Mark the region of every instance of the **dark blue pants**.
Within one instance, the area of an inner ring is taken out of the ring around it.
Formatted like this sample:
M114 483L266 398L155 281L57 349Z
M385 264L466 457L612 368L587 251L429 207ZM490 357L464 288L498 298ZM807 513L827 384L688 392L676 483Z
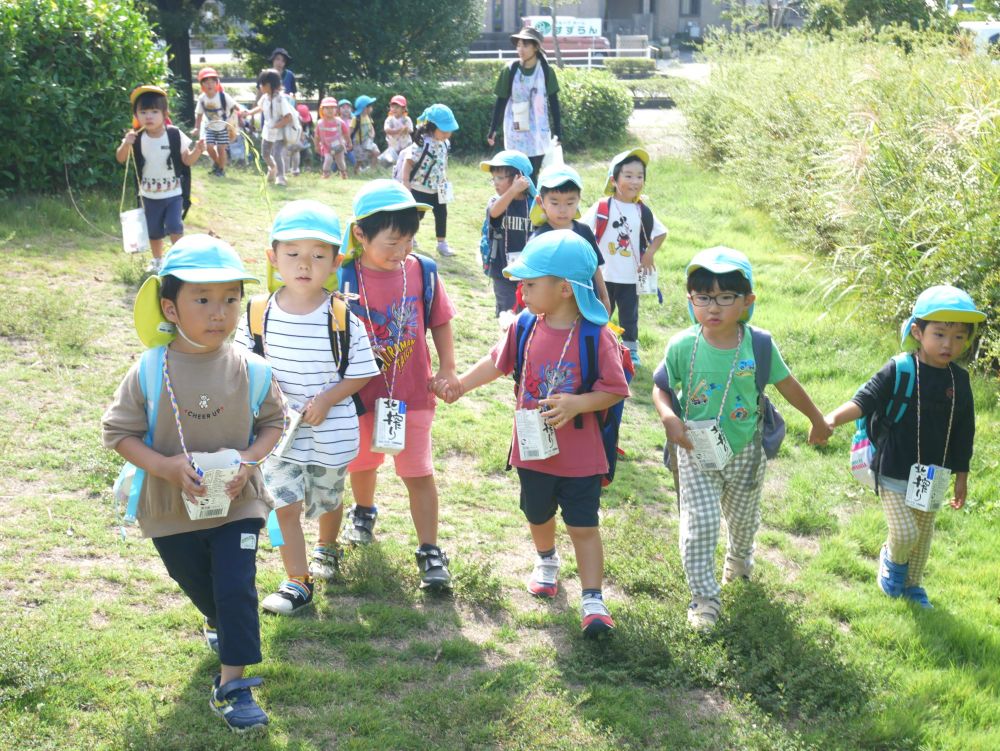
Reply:
M625 283L606 282L612 313L617 307L619 323L624 330L622 337L625 342L636 342L638 338L639 301L636 283Z
M236 521L215 528L153 538L153 542L171 578L175 580L197 608L217 627L222 665L243 666L261 662L258 598L255 582L257 542L262 520L256 518Z

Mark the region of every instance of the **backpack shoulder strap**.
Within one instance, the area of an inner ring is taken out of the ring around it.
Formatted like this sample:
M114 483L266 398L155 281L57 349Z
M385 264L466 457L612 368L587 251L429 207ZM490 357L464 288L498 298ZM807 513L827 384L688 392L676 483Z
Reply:
M909 353L899 353L892 358L895 365L895 377L892 398L886 408L885 414L892 417L892 423L899 423L903 418L913 393L915 378L915 369L914 356Z
M224 92L220 90L219 92L221 111L222 109L222 118L223 120L227 119L226 97Z
M346 293L359 294L356 264L356 259L352 259L342 264L340 268L340 291Z
M438 270L436 261L428 257L414 253L412 254L420 265L422 278L423 290L422 298L424 310L424 323L426 329L431 318L431 310L436 295L438 280Z
M596 324L583 317L580 324L579 344L580 368L581 383L577 393L590 393L599 377L599 344L603 327ZM574 427L581 430L583 426L582 413L574 417ZM601 421L601 415L597 414L599 421Z
M272 378L272 370L270 364L261 357L247 352L246 358L249 382L249 394L252 417L256 418L259 414L262 405L269 391Z
M768 331L754 327L748 325L755 362L755 378L758 394L763 396L770 377L773 343L772 337Z
M247 304L247 314L248 328L253 340L253 352L259 356L264 357L264 345L263 338L266 324L265 319L270 295L265 294L251 296Z
M537 317L529 311L525 310L518 317L515 324L516 328L516 349L515 366L512 375L514 380L516 393L520 386L524 362L525 347L529 334L534 327L537 321Z
M180 176L180 170L183 163L181 157L181 135L179 129L169 124L166 128L168 139L171 163L170 165L177 175Z
M337 365L338 372L341 377L345 375L349 362L350 333L348 329L347 304L343 299L333 296L327 311L329 322L328 329L332 354Z
M640 213L640 224L641 228L640 239L640 253L644 252L650 242L653 229L654 219L652 210L640 199L638 202Z
M411 181L425 160L430 151L430 144L425 140L422 146L421 154L413 164L410 171L410 177Z
M595 222L595 238L599 242L606 229L609 220L610 210L610 197L605 197L599 200L596 211Z
M142 151L141 144L144 134L144 129L137 134L133 147L133 157L136 163L137 177L137 182L141 182L141 178L144 167L145 160Z
M148 429L143 442L148 446L152 446L153 437L157 420L160 394L162 389L162 371L166 348L162 346L145 350L140 357L139 368L140 385L145 402Z

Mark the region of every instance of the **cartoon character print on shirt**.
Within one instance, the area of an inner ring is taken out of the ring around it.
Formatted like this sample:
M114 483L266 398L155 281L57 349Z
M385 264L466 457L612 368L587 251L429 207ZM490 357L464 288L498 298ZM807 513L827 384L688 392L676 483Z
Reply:
M611 225L613 229L617 231L617 236L608 242L608 253L613 256L617 254L623 257L631 257L633 252L631 241L631 231L626 217L622 215L617 219L612 221Z
M751 414L750 410L743 401L742 396L737 395L735 399L736 405L731 411L728 416L729 419L736 422L743 421L749 418Z
M560 368L557 362L549 361L539 365L534 372L526 371L524 384L525 390L523 401L526 408L533 408L537 406L537 401L557 393L575 393L575 373L577 366L575 362L568 362L564 360Z
M367 321L366 327L371 338L373 351L377 358L381 359L384 373L390 375L394 366L398 374L404 369L413 351L419 330L417 300L417 296L408 296L404 298L393 300L384 312L372 309L370 320L364 306L352 305L352 312Z
M724 388L725 384L713 383L708 383L702 378L692 390L688 400L690 407L700 406L708 403L711 395L714 391Z

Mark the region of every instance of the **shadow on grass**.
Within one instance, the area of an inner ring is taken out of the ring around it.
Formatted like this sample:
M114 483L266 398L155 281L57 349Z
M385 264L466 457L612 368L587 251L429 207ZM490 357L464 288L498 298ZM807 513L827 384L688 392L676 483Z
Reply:
M1000 694L1000 674L996 669L1000 652L1000 639L975 627L965 620L956 617L939 605L932 610L924 610L912 604L914 625L924 649L925 658L944 670L958 667L965 668L985 688L996 694Z

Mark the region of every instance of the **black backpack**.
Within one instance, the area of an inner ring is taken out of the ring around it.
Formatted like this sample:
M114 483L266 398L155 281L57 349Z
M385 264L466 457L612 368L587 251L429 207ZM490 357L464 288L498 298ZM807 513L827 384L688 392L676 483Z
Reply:
M184 164L181 153L181 131L173 125L166 125L166 131L168 138L170 155L167 163L169 168L173 170L180 180L182 192L182 218L185 218L191 204L191 170L189 166ZM145 160L142 154L141 142L144 132L140 132L133 147L133 152L137 168L137 181L141 180ZM141 195L137 203L141 208Z

